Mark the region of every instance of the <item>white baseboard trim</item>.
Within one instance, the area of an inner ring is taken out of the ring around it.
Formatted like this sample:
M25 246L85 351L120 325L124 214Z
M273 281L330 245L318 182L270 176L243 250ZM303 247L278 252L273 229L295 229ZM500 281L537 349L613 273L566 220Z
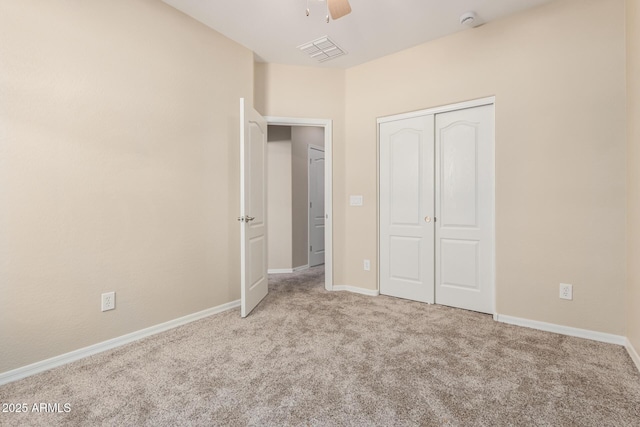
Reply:
M268 274L288 274L293 273L293 269L268 269Z
M371 290L357 287L342 285L334 285L332 291L346 291L359 294L370 296L378 296L380 291L376 290Z
M499 314L495 314L493 319L499 322L536 329L549 332L570 336L588 339L596 341L625 346L627 341L626 337L622 336L583 329L554 324Z
M35 363L9 371L0 374L0 385L2 385L25 378L29 376L97 354L141 339L216 314L235 308L240 306L240 300L236 300L231 302L214 307L143 329L118 337Z
M305 265L293 268L285 269L268 269L268 274L289 274L309 269L310 268L308 264L306 265Z
M635 363L637 369L640 371L640 357L638 353L628 338L627 337L625 345L626 349L634 363Z

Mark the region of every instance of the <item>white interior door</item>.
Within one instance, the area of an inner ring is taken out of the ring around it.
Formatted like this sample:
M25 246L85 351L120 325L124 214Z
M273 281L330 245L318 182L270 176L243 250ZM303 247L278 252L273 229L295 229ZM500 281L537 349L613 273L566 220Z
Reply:
M436 236L435 267L436 275L436 303L492 314L494 310L494 222L493 218L494 196L493 172L494 168L494 105L486 105L436 115Z
M246 317L268 293L267 257L268 253L267 244L267 234L266 169L267 123L252 107L246 105L245 100L241 97L240 107L241 195L241 214L239 218L241 230L241 316Z
M434 301L434 115L417 117L382 123L380 127L380 293L392 296L430 303Z
M308 174L309 214L309 267L325 264L325 218L324 185L325 155L324 150L318 147L314 147L310 146L308 150L309 164Z

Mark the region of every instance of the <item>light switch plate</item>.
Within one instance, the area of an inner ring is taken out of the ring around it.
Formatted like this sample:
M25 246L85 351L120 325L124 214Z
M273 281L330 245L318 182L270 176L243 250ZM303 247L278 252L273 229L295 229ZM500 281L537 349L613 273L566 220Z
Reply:
M363 206L363 196L361 195L351 195L350 198L350 206Z

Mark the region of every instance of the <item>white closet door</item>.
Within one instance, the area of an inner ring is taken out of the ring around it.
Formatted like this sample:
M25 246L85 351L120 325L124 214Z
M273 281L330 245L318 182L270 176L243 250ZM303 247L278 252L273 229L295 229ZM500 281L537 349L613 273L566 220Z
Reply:
M430 303L434 301L434 115L380 123L380 293L392 296Z
M436 208L435 251L436 303L487 313L494 313L494 222L493 218L494 196L493 174L494 168L494 105L489 105L444 113L436 115Z

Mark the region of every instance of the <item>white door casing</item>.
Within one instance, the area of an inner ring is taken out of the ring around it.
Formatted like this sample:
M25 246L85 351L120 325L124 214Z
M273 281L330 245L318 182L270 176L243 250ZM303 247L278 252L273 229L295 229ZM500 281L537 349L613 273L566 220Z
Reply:
M266 163L267 125L266 120L240 98L240 186L241 214L239 218L241 230L241 316L246 317L259 303L266 296L268 291L267 258L268 254L267 237Z
M494 109L493 104L437 114L435 138L436 148L436 214L437 220L435 234L436 303L487 313L494 312L494 201Z
M325 209L325 289L329 291L333 290L333 261L332 257L333 251L333 211L332 207L333 193L332 167L333 139L333 127L332 120L328 119L317 119L267 116L265 118L269 124L288 126L318 126L324 129L325 171L324 197Z
M312 146L308 146L308 195L309 199L308 222L309 250L309 267L325 264L325 219L324 186L325 154L323 148Z
M430 303L434 302L434 156L434 115L428 115L402 120L380 123L380 263L380 293L397 297Z

